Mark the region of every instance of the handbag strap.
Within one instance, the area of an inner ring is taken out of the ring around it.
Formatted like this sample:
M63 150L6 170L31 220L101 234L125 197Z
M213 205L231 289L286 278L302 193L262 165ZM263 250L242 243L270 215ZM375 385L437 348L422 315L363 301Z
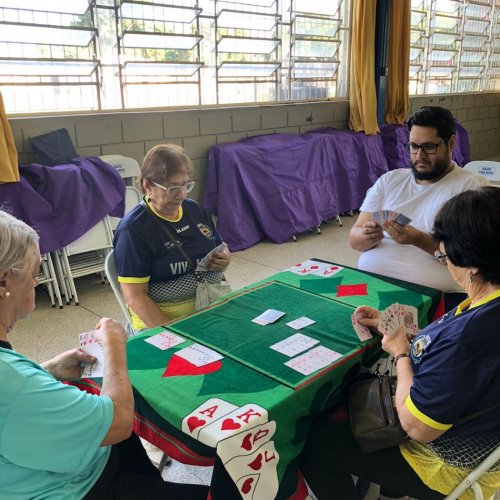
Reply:
M203 282L202 278L199 272L196 272L194 265L192 260L181 246L177 240L168 229L166 226L159 221L157 216L147 202L143 201L141 203L144 207L146 211L151 217L155 222L158 228L167 236L169 240L176 248L186 260L188 263L190 270L194 275L198 283Z

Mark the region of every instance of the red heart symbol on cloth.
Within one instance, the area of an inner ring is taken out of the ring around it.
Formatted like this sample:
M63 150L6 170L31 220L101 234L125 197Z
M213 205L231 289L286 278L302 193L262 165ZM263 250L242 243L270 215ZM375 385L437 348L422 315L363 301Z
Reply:
M206 365L199 367L181 357L174 354L170 360L165 371L161 377L196 375L203 375L215 372L222 368L222 364L220 360L215 361Z
M247 479L246 479L241 488L241 492L244 494L246 494L250 492L251 490L251 486L254 480L254 478L249 478Z
M248 451L250 451L252 447L251 438L252 434L250 433L243 438L241 445L242 448Z
M206 421L195 416L192 416L187 420L187 424L190 431L191 432L198 427L203 426L206 422Z
M260 452L259 454L252 462L248 464L249 467L256 471L260 469L262 466L262 455Z
M221 430L232 430L239 429L241 426L242 425L238 423L233 420L234 419L228 418L223 421L221 426Z

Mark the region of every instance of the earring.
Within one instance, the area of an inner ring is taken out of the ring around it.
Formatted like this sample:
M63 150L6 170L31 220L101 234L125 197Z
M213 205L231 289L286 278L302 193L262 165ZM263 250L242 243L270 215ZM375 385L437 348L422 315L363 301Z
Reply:
M473 276L474 276L472 272L470 273L469 274L468 279L469 283L473 283L474 279L473 281Z
M7 290L6 292L5 290L4 297L5 298L9 299L8 298L10 297L11 293L11 292Z

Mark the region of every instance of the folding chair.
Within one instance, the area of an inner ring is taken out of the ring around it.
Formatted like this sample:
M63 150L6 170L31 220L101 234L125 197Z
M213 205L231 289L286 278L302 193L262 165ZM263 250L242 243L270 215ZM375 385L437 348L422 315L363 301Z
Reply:
M63 307L61 295L56 272L53 263L50 252L41 256L41 261L40 272L37 277L37 280L40 285L45 285L51 301L52 307L56 307L56 298L60 309Z
M472 488L476 500L484 500L482 489L478 482L479 478L498 462L500 461L500 444L483 462L467 475L445 499L446 500L457 500L468 488Z
M125 318L130 326L130 329L132 329L132 325L130 313L127 307L122 294L118 279L114 257L114 252L112 249L108 254L105 261L105 273L109 283L114 293L116 299L119 304Z
M142 198L141 194L138 189L132 186L126 186L125 197L125 214L127 213L138 204L141 202ZM110 217L110 222L112 230L114 231L120 222L121 218L117 217Z

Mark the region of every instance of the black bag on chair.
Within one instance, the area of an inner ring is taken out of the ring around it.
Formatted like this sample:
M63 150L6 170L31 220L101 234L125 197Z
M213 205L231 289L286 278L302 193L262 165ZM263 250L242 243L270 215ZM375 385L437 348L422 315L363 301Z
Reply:
M395 406L396 376L378 376L353 383L349 389L349 402L350 418L353 437L364 452L368 453L395 446L408 441L409 438L401 426Z
M37 162L46 166L53 166L62 163L78 156L76 152L70 136L66 128L62 128L51 132L34 137L29 138L29 141Z

